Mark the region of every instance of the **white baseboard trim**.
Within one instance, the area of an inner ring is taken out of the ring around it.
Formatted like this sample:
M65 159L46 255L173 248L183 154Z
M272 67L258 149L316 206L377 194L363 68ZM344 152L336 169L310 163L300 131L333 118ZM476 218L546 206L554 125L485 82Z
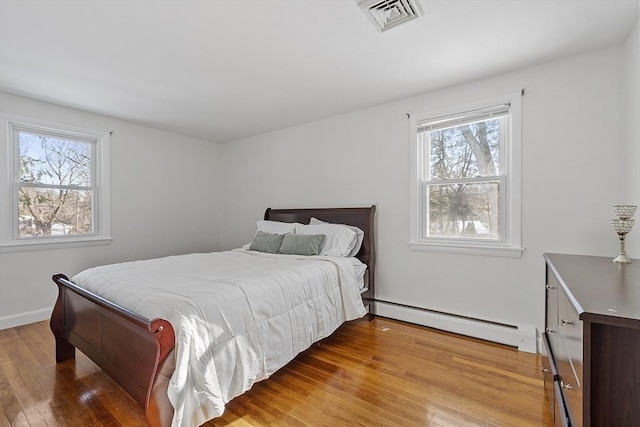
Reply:
M31 323L33 323L49 319L51 316L52 308L45 308L47 309L36 310L18 314L0 317L0 330L6 329Z
M375 301L375 314L378 315L450 332L516 347L521 351L532 353L537 353L537 345L536 328L531 325L506 325L439 312L431 311L383 301Z

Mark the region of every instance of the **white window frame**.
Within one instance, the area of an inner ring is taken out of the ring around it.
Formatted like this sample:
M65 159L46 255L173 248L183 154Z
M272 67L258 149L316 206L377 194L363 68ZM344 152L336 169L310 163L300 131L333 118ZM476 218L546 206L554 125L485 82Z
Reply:
M427 251L519 258L524 250L521 245L521 141L522 137L521 112L521 94L517 93L444 110L423 113L411 114L409 122L410 128L410 233L409 246L412 251ZM422 123L432 121L438 118L460 115L509 103L510 122L507 130L509 136L501 147L500 181L501 189L500 195L503 199L500 221L500 230L501 236L500 240L430 237L425 237L424 228L429 220L425 217L429 214L424 210L423 171L424 154L420 148L418 126Z
M111 243L110 216L110 133L54 123L23 117L0 113L0 161L7 173L0 175L0 200L10 201L0 205L0 253L36 250L105 245ZM86 141L92 144L92 172L94 179L95 194L93 202L93 233L84 235L60 236L42 236L30 238L18 238L18 230L18 163L17 133L25 130L58 137Z

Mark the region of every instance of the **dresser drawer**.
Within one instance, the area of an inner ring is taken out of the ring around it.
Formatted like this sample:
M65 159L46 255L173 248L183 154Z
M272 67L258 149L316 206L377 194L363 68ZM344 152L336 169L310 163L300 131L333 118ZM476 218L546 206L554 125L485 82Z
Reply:
M559 388L562 394L572 426L579 427L583 426L583 394L582 383L578 381L577 376L566 350L566 346L564 345L564 341L560 337L560 350L557 354L556 361L557 363Z
M557 365L559 384L572 426L583 426L583 325L573 304L563 288L560 288L558 295L558 325L557 329L558 343L558 350L554 354Z
M549 339L548 334L544 333L542 335L542 347L541 351L542 359L542 371L544 375L545 383L548 374L552 381L557 379L558 375L556 364L553 353L551 351L549 345Z
M558 381L554 381L553 385L554 387L554 400L552 404L554 415L554 427L577 427L571 425L565 408L565 404L563 400L563 396L561 391L560 386ZM581 426L582 424L578 425Z
M545 330L546 336L549 353L557 355L559 342L558 327L558 295L561 285L549 267L547 267L546 274L546 284L545 295L546 293Z
M547 334L543 332L542 337L541 360L542 358L541 368L543 375L546 396L549 400L552 411L552 416L555 421L556 418L557 407L556 400L556 392L554 389L556 386L558 377L554 359L549 347Z
M558 325L557 329L559 338L562 344L560 350L564 349L579 387L583 382L583 324L574 306L569 298L561 287L558 296Z
M558 324L558 293L561 287L559 282L550 268L547 267L546 274L546 298L545 327L546 329L555 331Z

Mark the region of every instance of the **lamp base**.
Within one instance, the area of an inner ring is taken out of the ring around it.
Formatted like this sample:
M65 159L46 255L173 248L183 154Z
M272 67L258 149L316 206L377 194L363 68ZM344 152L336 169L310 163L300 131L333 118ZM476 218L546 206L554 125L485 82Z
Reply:
M632 259L624 253L620 253L613 261L615 263L632 263Z

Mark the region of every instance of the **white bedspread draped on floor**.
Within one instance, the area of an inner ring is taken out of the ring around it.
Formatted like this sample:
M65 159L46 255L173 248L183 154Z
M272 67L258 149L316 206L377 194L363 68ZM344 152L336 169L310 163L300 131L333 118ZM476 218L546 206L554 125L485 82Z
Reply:
M173 324L176 332L176 368L169 385L169 399L175 408L172 426L197 426L210 419L221 415L227 402L250 388L253 383L265 379L315 342L330 335L343 322L361 317L365 314L352 264L354 259L327 257L305 257L265 254L240 250L224 252L193 254L117 264L88 269L71 278L73 282L148 319L165 318Z

